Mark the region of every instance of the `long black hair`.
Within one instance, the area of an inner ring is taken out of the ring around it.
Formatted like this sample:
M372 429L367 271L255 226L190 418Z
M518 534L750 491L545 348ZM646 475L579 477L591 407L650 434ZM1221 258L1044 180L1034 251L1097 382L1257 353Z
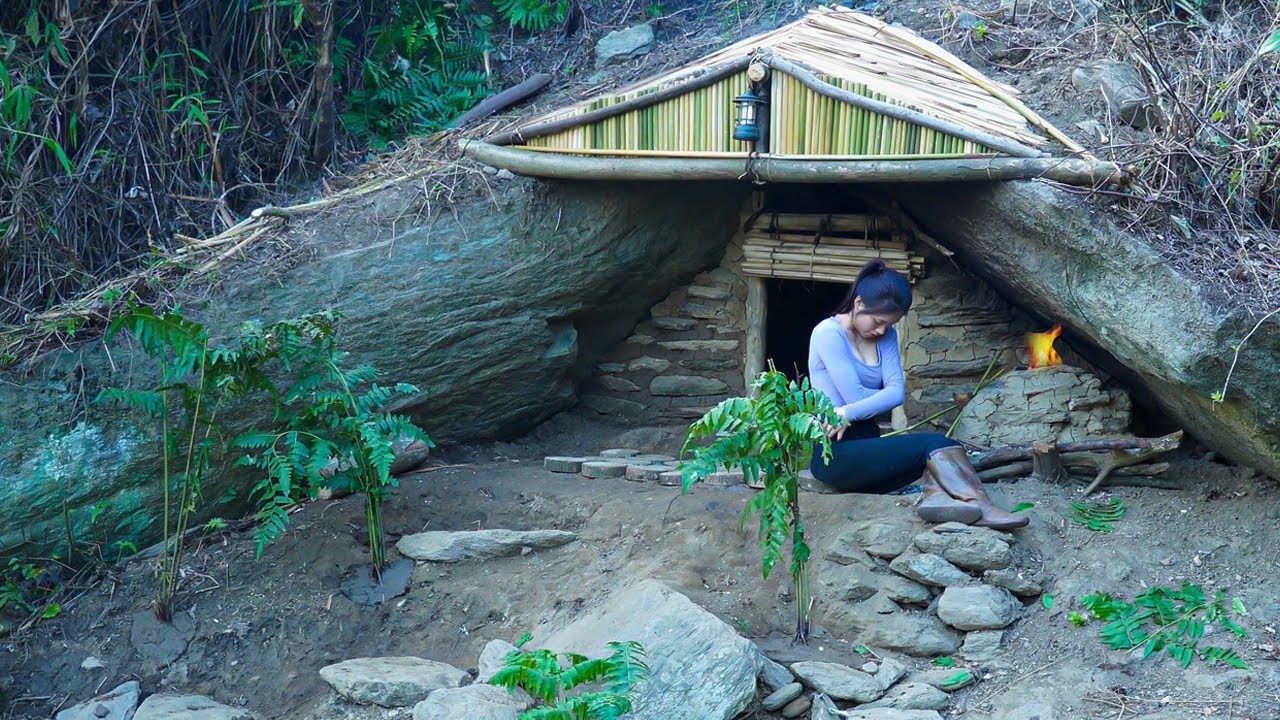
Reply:
M864 312L905 315L912 303L912 293L910 285L902 274L886 266L883 260L877 258L866 263L861 270L840 304L836 309L836 314L853 313L855 299L860 297L863 302Z

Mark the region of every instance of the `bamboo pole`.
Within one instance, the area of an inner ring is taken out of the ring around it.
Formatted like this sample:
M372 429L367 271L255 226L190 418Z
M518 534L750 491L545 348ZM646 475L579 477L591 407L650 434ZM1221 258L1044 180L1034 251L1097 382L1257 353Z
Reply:
M1128 182L1129 172L1115 163L1081 158L1005 158L914 160L789 160L764 156L750 161L750 172L764 182L817 183L862 182L934 182L989 181L1042 178L1072 185L1091 186ZM478 141L467 141L463 147L463 152L474 160L525 175L571 179L662 180L741 180L747 168L742 160L730 158L587 157L500 146Z

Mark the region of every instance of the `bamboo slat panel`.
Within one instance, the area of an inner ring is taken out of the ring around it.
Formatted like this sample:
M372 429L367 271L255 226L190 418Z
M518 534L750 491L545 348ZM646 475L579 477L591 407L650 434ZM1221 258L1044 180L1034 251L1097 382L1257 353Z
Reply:
M924 258L911 253L904 237L887 218L869 215L770 213L755 217L744 236L742 268L746 275L792 279L805 279L829 282L852 282L866 262L879 257L889 267L903 273L913 282L924 274Z

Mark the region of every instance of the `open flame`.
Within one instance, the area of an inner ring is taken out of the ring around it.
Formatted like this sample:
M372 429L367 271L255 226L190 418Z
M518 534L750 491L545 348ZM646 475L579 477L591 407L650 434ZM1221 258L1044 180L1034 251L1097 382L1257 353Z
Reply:
M1053 346L1054 340L1060 335L1062 328L1060 324L1054 324L1051 329L1046 332L1037 333L1031 332L1025 334L1026 345L1029 360L1027 369L1059 365L1063 364L1060 356Z

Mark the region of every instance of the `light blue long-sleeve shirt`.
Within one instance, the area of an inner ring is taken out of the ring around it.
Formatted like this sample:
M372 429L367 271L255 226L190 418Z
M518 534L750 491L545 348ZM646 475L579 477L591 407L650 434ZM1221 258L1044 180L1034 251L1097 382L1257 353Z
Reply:
M870 419L902 404L905 399L905 381L898 348L896 329L891 326L876 342L879 358L879 365L869 365L859 359L842 325L832 316L817 324L811 334L808 365L811 385L828 396L839 414L851 421Z

